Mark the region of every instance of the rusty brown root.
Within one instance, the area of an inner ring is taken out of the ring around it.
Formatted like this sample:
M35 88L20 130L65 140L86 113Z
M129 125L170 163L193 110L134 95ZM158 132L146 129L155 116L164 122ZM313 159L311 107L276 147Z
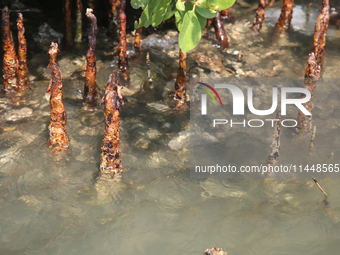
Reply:
M318 79L320 76L320 67L317 63L314 53L313 51L309 56L309 58L307 62L307 66L308 74L305 76L303 88L306 88L311 94L311 98L308 102L301 104L312 114L312 102L314 93L316 89L316 83ZM305 115L305 114L300 111L299 110L298 117L298 124L296 128L297 131L301 133L310 131L312 127L312 115Z
M71 23L71 7L70 0L65 0L65 34L66 46L69 48L73 46L72 32Z
M187 66L186 61L187 55L188 54L184 53L180 50L179 59L179 68L175 84L175 90L174 99L176 103L176 107L180 107L186 103L186 84Z
M25 37L25 30L23 24L23 15L19 12L17 21L18 35L19 46L18 49L18 62L17 77L18 85L16 90L17 92L26 91L29 89L29 73L27 65L27 45Z
M323 3L323 7L321 11L321 13L318 17L315 23L315 27L313 39L313 49L316 59L317 63L322 65L323 63L323 57L325 52L326 42L326 36L328 28L330 16L329 18L329 4L328 0L324 0Z
M265 9L275 0L259 0L259 3L252 26L253 29L258 32L261 30L263 22L266 16L265 15Z
M109 0L111 8L109 12L109 30L112 35L116 35L117 34L117 30L119 21L118 22L119 17L118 12L118 8L121 3L120 0Z
M235 20L234 19L233 15L231 14L230 9L224 9L226 10L221 10L221 16L222 20L231 21Z
M142 38L141 35L143 27L138 28L135 32L134 48L136 53L138 54L138 53L142 52L141 41Z
M50 58L48 67L50 68L51 73L51 77L47 93L51 93L50 99L51 117L49 127L49 136L48 145L56 151L65 151L69 146L69 139L66 132L66 113L62 99L62 88L63 86L61 78L61 73L57 63L58 43L52 43L49 52Z
M82 17L83 7L82 0L77 0L77 5L76 20L76 24L77 22L76 28L75 43L81 43L82 41Z
M123 103L123 99L121 93L122 86L119 86L119 78L116 71L113 71L108 80L106 89L104 97L102 98L101 105L105 105L105 132L102 145L101 146L101 159L100 170L102 174L107 174L109 178L115 181L121 181L123 174L123 168L120 149L120 107Z
M14 46L11 38L10 21L10 15L8 7L4 7L2 11L2 33L3 53L4 51L3 60L3 90L6 92L14 92L17 87L17 70L18 60Z
M281 30L285 30L287 31L290 27L290 25L292 17L294 4L294 0L283 0L281 13L279 18L275 26L276 29Z
M96 39L98 31L97 22L97 20L94 14L92 9L88 8L86 14L86 16L90 19L91 23L91 29L88 37L89 39L88 50L86 56L87 64L87 68L85 76L84 95L84 102L86 106L93 107L96 105L97 100L97 96L96 73L96 60L95 56L96 44Z
M213 19L207 19L207 22L205 27L202 32L202 37L207 36L208 36L209 32L209 29L212 23Z
M272 150L267 160L265 161L269 164L275 164L278 162L280 153L280 136L281 118L281 114L279 111L276 116L276 121L275 121L273 137L272 138L272 142L270 146Z
M118 47L119 55L118 67L120 71L120 75L121 79L124 83L128 84L130 80L129 73L128 57L126 52L127 48L126 35L126 16L125 12L126 0L121 0L121 4L119 8L119 22L120 26L119 31L119 43Z
M214 19L214 24L216 36L216 39L220 42L221 48L222 50L228 47L229 45L228 41L228 37L226 35L221 17L220 11L219 11Z
M329 21L329 4L328 0L323 0L323 7L320 14L317 19L315 23L315 27L313 39L313 49L311 53L307 62L308 64L306 70L304 83L303 87L309 90L311 94L311 99L307 102L302 105L312 114L312 102L314 93L316 89L316 83L320 75L321 68L323 61L323 56L325 51L326 41L326 35L328 27ZM298 124L296 128L297 132L303 133L311 130L312 126L312 115L308 116L304 115L301 111L299 111L298 118Z

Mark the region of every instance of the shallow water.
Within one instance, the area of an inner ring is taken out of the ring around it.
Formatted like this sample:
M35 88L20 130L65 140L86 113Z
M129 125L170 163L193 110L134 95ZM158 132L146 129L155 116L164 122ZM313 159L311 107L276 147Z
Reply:
M311 179L190 179L189 174L189 111L174 111L170 96L174 85L173 75L177 72L178 49L176 45L176 37L172 30L167 41L163 35L152 35L144 39L142 57L130 59L132 85L124 90L125 104L122 108L121 147L124 169L124 177L121 183L98 182L95 175L99 168L100 147L104 132L103 108L98 105L93 112L84 111L80 97L84 79L84 55L86 51L86 42L72 53L61 53L58 59L63 73L64 101L67 114L67 130L71 143L69 152L57 158L47 147L49 116L49 97L45 93L48 85L49 71L46 67L48 62L46 54L33 54L30 60L31 74L35 76L27 109L20 115L9 99L0 95L0 254L148 254L202 254L206 248L221 247L230 254L338 254L340 230L340 190L339 179L319 179L320 183L329 195L329 207L322 204L323 196ZM232 38L228 52L221 55L214 39L203 39L198 48L188 54L188 69L192 78L205 78L220 77L218 72L198 67L194 59L196 54L201 52L220 61L232 60L230 64L241 78L250 75L257 77L303 77L307 58L312 46L313 21L318 14L318 8L313 6L308 26L304 26L302 15L306 10L306 5L297 5L293 15L301 14L293 20L290 34L274 37L273 27L279 14L278 3L268 9L264 28L260 35L252 35L244 24L255 16L247 10L235 11L236 23L226 25L228 35ZM315 117L322 139L329 139L335 149L333 161L339 158L338 139L339 123L322 125L329 117L321 114L325 108L332 108L333 114L337 113L337 87L331 86L317 89L316 103L321 113L316 112ZM109 75L117 63L117 56L108 54L117 43L108 41L104 32L98 37L97 62L98 67L97 80L102 95ZM327 47L323 77L328 78L338 77L338 37L330 35ZM265 133L250 133L247 140L231 139L247 159L253 157L253 152L247 149L248 141L264 144L272 138ZM141 84L146 75L144 59L150 49L151 71L155 76L154 87L141 89ZM242 66L235 65L235 56L240 50L243 56ZM229 146L225 154L238 156L234 146ZM323 147L317 151L320 156L327 157L330 152ZM329 34L336 35L338 31L330 26Z

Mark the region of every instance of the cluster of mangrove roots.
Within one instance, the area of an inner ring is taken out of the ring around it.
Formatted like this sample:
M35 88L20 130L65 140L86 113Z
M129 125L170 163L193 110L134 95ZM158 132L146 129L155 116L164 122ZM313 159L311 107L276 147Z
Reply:
M81 43L82 41L82 17L83 7L82 0L77 0L77 4L76 19L76 28L75 43Z
M216 34L216 38L219 42L222 50L228 47L229 43L228 44L228 39L225 32L221 16L221 11L218 11L218 12L215 18L214 19L214 25Z
M129 73L128 58L126 50L127 50L126 31L126 13L125 15L126 0L121 0L121 4L119 8L119 26L120 24L119 31L119 43L118 47L119 55L118 68L119 66L121 80L125 83L129 83L130 78L129 77Z
M315 92L316 88L316 83L320 75L322 63L323 56L325 51L326 41L326 35L328 27L329 21L329 4L328 0L323 0L323 7L320 14L317 19L315 24L315 28L313 40L313 48L311 53L307 62L307 66L306 70L304 83L303 87L309 90L311 94L311 99L307 102L303 104L306 109L312 114L312 104L313 96ZM312 127L312 115L308 116L304 115L301 111L299 111L298 118L298 124L296 130L301 133L310 131Z
M91 29L88 37L89 39L88 50L86 56L87 64L87 68L85 76L84 95L84 101L85 105L89 107L93 107L96 105L97 99L96 73L96 61L95 56L96 42L97 32L98 34L97 20L94 14L92 9L88 8L86 14L86 16L90 19L91 23Z
M253 29L258 32L261 30L263 22L265 18L265 9L275 0L259 0L259 3L252 26Z
M49 136L48 145L56 151L65 151L69 146L69 140L66 131L66 113L62 99L62 88L63 86L61 78L61 73L57 63L58 43L52 43L48 53L50 55L49 66L51 73L51 77L49 85L47 92L51 94L50 99L51 118L49 126Z
M180 50L179 59L179 68L175 84L175 90L174 99L176 103L176 107L179 107L186 103L186 84L187 66L186 61L187 55L188 54L184 53Z
M287 30L289 29L292 17L294 4L294 0L283 0L283 2L280 16L275 26L276 29L283 30Z
M142 38L141 35L143 27L138 28L135 32L135 36L134 43L135 54L136 52L137 54L142 52L141 41Z
M267 160L265 161L269 164L273 164L277 163L279 158L280 152L280 136L281 118L281 114L279 111L276 116L276 119L274 127L274 131L272 139L272 142L270 146L272 150Z
M109 31L112 35L116 35L117 33L117 29L119 21L118 20L119 17L118 12L118 7L120 4L120 0L109 0L109 1L111 8L109 12Z
M15 93L27 91L29 88L29 73L27 65L27 45L25 37L25 30L23 24L23 15L20 13L18 13L17 27L18 29L18 40L19 44L18 51L18 56L17 56L12 40L11 36L10 23L10 12L7 6L2 11L2 38L4 55L3 58L3 90L6 92L11 92Z
M70 48L71 47L73 46L72 32L71 21L71 5L70 0L65 0L65 34L66 46Z
M101 157L100 170L102 174L107 174L109 178L115 181L120 181L122 177L123 173L123 168L120 150L120 105L123 104L123 99L121 93L122 86L119 86L119 78L115 70L110 76L107 85L105 93L100 105L105 105L105 133L101 147Z

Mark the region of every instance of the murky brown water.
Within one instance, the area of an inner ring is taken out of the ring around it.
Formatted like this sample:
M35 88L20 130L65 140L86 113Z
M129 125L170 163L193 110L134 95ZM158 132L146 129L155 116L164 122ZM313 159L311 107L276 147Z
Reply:
M143 41L143 55L138 58L130 58L132 86L123 90L126 103L122 109L122 125L121 150L123 154L124 178L122 183L96 183L94 175L98 170L100 146L104 132L103 108L98 105L95 111L89 113L83 109L79 90L83 90L86 42L72 53L61 53L58 59L63 74L64 92L64 102L67 114L67 130L71 143L69 153L58 162L47 146L49 115L49 100L45 93L50 75L47 65L48 61L47 54L32 54L29 66L34 79L29 102L24 109L14 107L10 100L0 95L0 254L182 254L202 254L206 248L221 247L231 255L244 254L338 254L340 230L340 187L338 178L318 180L329 195L330 207L325 207L321 202L324 198L311 179L189 179L189 111L177 112L172 110L173 106L169 96L174 86L173 74L177 73L178 57L176 33L170 30L168 41L162 35L151 35ZM287 35L275 36L272 30L278 15L281 3L276 3L267 12L267 18L261 34L257 36L251 34L245 24L253 19L254 14L246 8L235 13L237 23L226 25L227 33L231 38L228 53L220 54L214 40L203 39L198 48L188 54L188 67L191 77L220 77L220 72L200 68L194 60L197 53L203 53L207 56L227 65L238 77L303 77L307 58L312 46L312 34L320 6L313 6L309 22L304 22L305 5L297 5L294 10L293 28ZM97 62L98 68L97 81L102 94L109 75L117 64L117 56L110 55L113 46L118 44L112 41L102 31L98 39ZM330 26L323 77L331 78L338 77L339 55L339 31ZM146 75L145 54L150 50L151 71L155 76L154 87L150 91L140 86ZM333 147L338 141L339 124L322 126L322 116L315 115L324 138L328 132L333 136ZM330 98L320 97L316 103L323 107L333 107L334 113L339 105L335 94ZM339 92L336 88L316 88L324 96L328 90ZM243 58L241 63L235 59L240 50ZM246 144L239 143L238 147L247 151ZM322 155L328 155L330 151L317 151ZM338 158L338 149L334 154L334 158ZM263 141L269 137L260 137Z

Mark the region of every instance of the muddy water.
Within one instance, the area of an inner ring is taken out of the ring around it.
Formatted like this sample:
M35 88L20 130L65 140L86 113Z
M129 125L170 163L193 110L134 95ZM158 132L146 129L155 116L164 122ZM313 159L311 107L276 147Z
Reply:
M29 59L32 83L29 103L23 107L14 107L10 100L0 95L0 254L190 254L202 254L205 249L212 246L221 247L230 254L338 254L340 230L340 187L338 179L326 179L318 180L329 195L330 207L325 207L322 203L323 197L311 179L189 179L189 111L174 111L170 96L173 89L178 63L177 35L173 30L148 36L143 42L144 53L138 58L130 57L132 85L123 90L125 104L122 110L122 125L121 150L123 154L124 178L121 183L104 183L96 180L99 163L100 146L104 131L103 108L98 105L93 112L84 111L81 100L84 79L86 42L72 52L62 52L59 57L59 64L63 73L64 101L67 114L67 130L71 143L68 154L56 157L47 147L49 116L49 103L46 91L50 74L47 68L47 54L36 52ZM253 19L253 12L247 8L235 10L236 24L225 24L230 40L230 49L221 55L215 39L203 39L198 48L188 54L188 67L191 79L221 77L221 74L239 77L303 77L312 41L313 21L318 14L319 6L313 6L309 22L304 23L305 5L296 6L293 13L301 15L293 19L292 29L289 34L277 36L272 30L279 13L279 3L270 7L261 35L255 35L248 31L248 21ZM102 28L98 40L97 60L98 72L97 76L98 86L102 95L109 75L117 64L117 55L112 54L112 48L117 47L117 42L111 42ZM330 27L323 77L333 78L338 76L337 67L339 63L337 29ZM339 105L335 93L340 92L334 85L316 89L321 94L317 102L319 109L330 107L335 113ZM322 116L317 114L321 137L329 139L335 149L338 142L338 121L322 126ZM155 79L152 89L142 85L146 75L144 58L150 50L151 69ZM214 60L220 71L195 62L196 53L201 53ZM252 152L247 149L247 143L237 140L238 149L249 154L245 158L251 157ZM250 139L270 140L266 134L251 134ZM323 149L317 152L326 158L330 151ZM263 152L264 158L271 152L268 146L268 151ZM231 145L227 154L235 153ZM334 159L340 153L338 149L334 151ZM308 144L309 138L300 138Z

